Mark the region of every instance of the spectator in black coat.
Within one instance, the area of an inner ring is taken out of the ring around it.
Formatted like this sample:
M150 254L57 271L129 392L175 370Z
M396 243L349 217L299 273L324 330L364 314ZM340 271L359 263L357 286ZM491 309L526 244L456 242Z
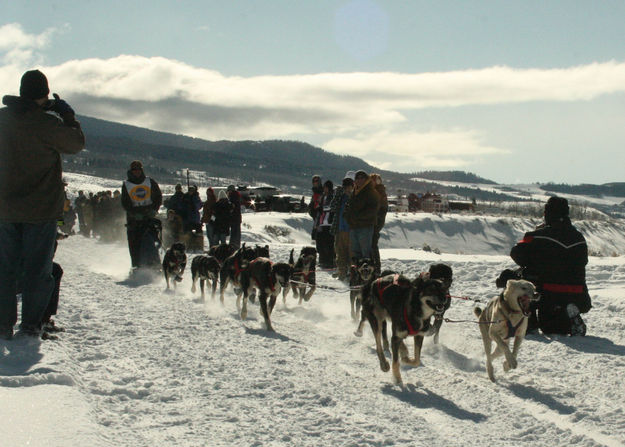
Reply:
M229 244L236 249L240 248L241 242L241 225L242 221L241 206L241 194L236 189L234 185L229 185L227 188L227 192L228 198L232 206L230 225L230 240Z
M232 206L225 192L222 189L218 194L218 199L213 208L213 212L210 220L210 224L213 228L213 236L215 245L227 243L227 238L230 233L230 225L232 218Z
M182 185L178 183L175 187L175 192L165 203L167 210L172 210L176 212L180 216L184 219L185 218L184 213L184 194L182 190Z
M535 329L536 325L545 333L585 335L586 327L580 315L589 311L592 306L585 280L585 267L588 261L588 251L585 238L571 223L569 216L569 207L566 199L552 196L545 206L544 215L545 223L534 231L526 233L523 239L513 247L510 254L513 260L523 268L523 278L532 281L541 295L537 305L537 317L531 316L529 330Z
M330 232L334 218L334 213L332 210L331 205L334 193L334 187L332 181L328 180L323 184L323 192L318 209L315 223L316 233L316 239L315 237L317 251L319 255L319 264L321 268L328 269L333 269L335 264L334 235Z

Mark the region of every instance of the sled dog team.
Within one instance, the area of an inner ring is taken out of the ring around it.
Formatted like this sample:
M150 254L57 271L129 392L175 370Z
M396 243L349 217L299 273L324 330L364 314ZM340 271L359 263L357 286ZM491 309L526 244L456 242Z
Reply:
M375 338L377 354L382 372L391 369L394 382L401 385L400 363L419 367L421 349L424 336L433 336L434 343L438 343L439 332L451 300L449 289L453 281L451 268L444 264L433 264L429 270L412 279L392 271L384 271L376 278L372 259L354 259L350 274L350 303L352 319L359 322L355 335L362 336L363 327L368 322ZM284 305L290 289L298 302L309 301L316 288L316 248L303 246L296 262L293 249L287 262L274 262L269 259L269 245L248 247L244 243L237 251L225 243L210 248L209 253L195 256L191 262L192 292L196 292L196 284L199 279L202 301L205 297L205 283L210 281L213 299L219 284L220 299L223 304L225 290L231 282L236 296L237 311L243 321L247 316L247 300L255 301L257 292L261 311L267 330L272 331L271 315L278 296L282 293ZM517 367L517 356L527 328L531 302L538 299L534 285L527 280L507 280L504 291L497 297L490 300L484 309L477 307L473 310L477 317L486 356L486 368L490 381L495 381L493 359L504 355L503 368L506 372ZM163 259L163 270L168 290L172 278L174 287L180 282L187 262L184 244L176 243L168 249ZM409 337L414 338L414 350L411 358L404 340ZM390 348L392 361L390 366L384 352ZM391 324L391 339L389 344L386 325Z

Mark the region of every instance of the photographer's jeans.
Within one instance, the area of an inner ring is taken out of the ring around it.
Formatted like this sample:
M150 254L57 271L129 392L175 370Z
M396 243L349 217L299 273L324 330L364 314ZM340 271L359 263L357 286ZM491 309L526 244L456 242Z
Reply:
M373 242L374 226L359 228L355 229L351 228L349 232L350 236L350 240L352 257L356 259L368 258L372 260L372 244Z
M55 283L52 274L52 262L57 231L57 225L56 220L37 224L0 222L0 280L0 326L14 326L17 320L17 284L18 278L23 277L22 302L22 313L21 328L29 330L34 330L38 329L54 288Z

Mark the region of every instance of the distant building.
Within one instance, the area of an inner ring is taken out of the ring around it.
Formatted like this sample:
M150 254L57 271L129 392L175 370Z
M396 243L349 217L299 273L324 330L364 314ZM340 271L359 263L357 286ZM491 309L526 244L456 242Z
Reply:
M433 193L428 192L421 197L420 204L420 209L425 212L438 213L448 212L450 208L448 200L444 197L440 195Z
M475 211L475 203L471 201L455 200L451 200L448 202L449 206L449 210L452 211L471 211L471 212Z

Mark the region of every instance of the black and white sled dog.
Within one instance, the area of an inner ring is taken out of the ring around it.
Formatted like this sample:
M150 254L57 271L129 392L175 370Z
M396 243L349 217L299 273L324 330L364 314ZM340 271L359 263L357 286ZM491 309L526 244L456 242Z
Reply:
M256 288L259 292L259 300L262 314L264 318L267 330L273 331L273 329L270 317L274 307L278 294L284 289L288 288L293 270L291 265L283 262L273 263L266 257L258 257L249 263L249 267L242 272L240 281L243 292L242 305L240 308L240 296L237 296L237 308L240 312L241 319L245 320L247 316L247 301L249 296Z
M254 249L256 253L256 257L259 257L270 258L270 254L269 245L259 246L261 245L255 245Z
M350 268L350 279L349 283L350 289L350 296L351 316L353 320L357 320L360 317L362 304L362 290L368 282L370 282L374 279L375 267L373 260L370 258L363 258L359 259L353 258L353 262Z
M222 265L227 258L233 254L237 250L233 246L224 243L210 247L208 254L210 256L214 256Z
M530 307L533 301L538 299L534 286L531 282L524 280L508 280L504 291L498 297L491 299L484 310L478 307L474 308L474 313L479 319L479 326L483 341L486 357L486 368L489 379L495 383L494 371L492 361L497 357L503 354L505 358L503 365L504 372L517 367L517 356L526 332L528 323L528 318L531 312ZM512 352L509 347L510 338L514 338ZM492 348L492 342L496 344L493 352Z
M376 341L376 351L382 371L389 371L389 364L385 356L382 342L383 324L385 320L390 320L392 332L391 342L392 364L392 372L395 383L401 385L402 381L399 368L400 356L403 363L418 367L420 363L420 355L423 338L429 327L429 322L432 315L443 313L446 296L445 290L441 281L433 279L426 279L419 277L412 281L402 275L395 274L381 277L371 283L371 285L363 290L363 313L369 322ZM404 339L409 336L415 336L415 357L410 360Z
M430 266L429 271L423 274L424 279L437 279L441 282L445 292L445 300L444 309L441 314L436 314L431 328L426 335L432 335L434 344L438 344L439 340L439 335L442 324L444 320L444 314L449 308L451 304L451 298L449 291L453 281L453 272L451 267L445 264L440 263L438 264L434 264Z
M250 262L256 258L256 252L254 248L248 247L247 248L244 242L241 247L225 260L220 271L220 299L223 304L224 300L224 294L229 283L232 283L238 300L242 293L241 284L241 275L249 266Z
M205 298L205 282L210 281L212 292L211 297L214 298L216 292L217 284L219 280L219 273L221 268L221 264L215 256L205 255L198 255L193 258L191 263L192 283L191 292L196 293L196 284L198 280L200 281L201 297L203 301Z
M170 289L170 283L169 285L170 278L174 281L173 284L175 289L176 282L182 281L182 277L186 266L187 258L185 250L187 249L184 244L180 242L175 242L166 252L162 262L162 266L168 290Z
M292 249L290 253L289 264L293 265L293 272L291 284L291 288L295 299L299 298L299 304L302 304L302 301L309 301L316 289L316 267L317 251L315 247L307 246L301 249L299 256L296 262L294 260L294 250ZM283 300L285 304L289 288L285 288L283 294ZM309 287L308 292L306 289Z

